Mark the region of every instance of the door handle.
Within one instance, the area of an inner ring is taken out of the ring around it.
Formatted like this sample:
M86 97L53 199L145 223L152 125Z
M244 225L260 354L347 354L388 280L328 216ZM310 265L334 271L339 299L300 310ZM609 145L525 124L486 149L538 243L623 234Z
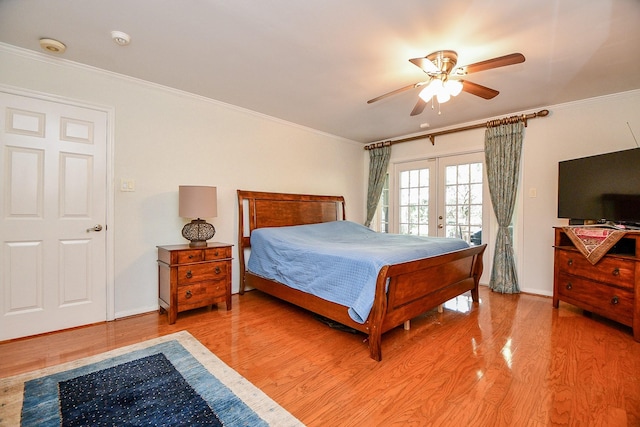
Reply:
M93 227L89 228L86 229L86 232L93 232L93 231L97 232L102 231L102 225L98 224Z

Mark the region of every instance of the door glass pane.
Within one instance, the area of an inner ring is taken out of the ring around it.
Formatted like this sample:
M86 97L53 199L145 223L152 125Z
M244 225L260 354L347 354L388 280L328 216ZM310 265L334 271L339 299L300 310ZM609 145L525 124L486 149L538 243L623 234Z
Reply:
M428 235L429 215L429 169L414 169L400 172L399 223L399 234Z
M472 244L480 244L481 240L480 234L482 227L482 163L471 163L446 166L445 173L445 237L452 237L461 238Z

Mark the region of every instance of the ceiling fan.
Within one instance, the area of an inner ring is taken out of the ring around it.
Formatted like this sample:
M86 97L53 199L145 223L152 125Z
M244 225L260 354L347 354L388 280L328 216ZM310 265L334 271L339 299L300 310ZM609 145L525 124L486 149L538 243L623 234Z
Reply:
M440 104L448 101L451 96L456 96L462 91L487 99L491 99L498 95L498 91L460 78L466 75L478 72L524 62L526 58L520 53L514 53L475 63L469 65L456 67L458 56L456 52L451 50L443 50L434 52L422 58L415 58L408 60L420 68L430 77L426 80L406 86L387 93L367 101L369 104L399 93L415 88L425 86L419 94L419 98L410 115L414 116L422 113L428 101L435 96Z

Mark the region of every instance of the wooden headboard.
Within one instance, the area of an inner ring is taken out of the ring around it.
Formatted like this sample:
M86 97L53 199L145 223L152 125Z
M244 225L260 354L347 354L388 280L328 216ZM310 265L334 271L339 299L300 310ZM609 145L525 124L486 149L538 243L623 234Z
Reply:
M238 200L238 241L239 247L238 251L241 274L240 280L244 282L245 262L245 250L250 248L250 240L251 232L257 228L302 225L333 221L346 219L344 196L309 195L297 194L262 192L237 190Z

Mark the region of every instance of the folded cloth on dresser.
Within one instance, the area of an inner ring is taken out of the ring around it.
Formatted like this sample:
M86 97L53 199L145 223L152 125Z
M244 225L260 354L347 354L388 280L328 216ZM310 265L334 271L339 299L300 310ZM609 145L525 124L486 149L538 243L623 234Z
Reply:
M595 265L624 235L627 231L606 228L588 227L562 227L566 234L571 240L579 251L584 255L591 264Z
M348 221L334 221L317 224L255 229L251 235L251 251L248 263L248 270L256 275L282 283L291 287L348 307L348 313L353 320L359 323L365 323L373 304L378 272L382 266L439 255L470 247L463 239L377 233L361 225Z

